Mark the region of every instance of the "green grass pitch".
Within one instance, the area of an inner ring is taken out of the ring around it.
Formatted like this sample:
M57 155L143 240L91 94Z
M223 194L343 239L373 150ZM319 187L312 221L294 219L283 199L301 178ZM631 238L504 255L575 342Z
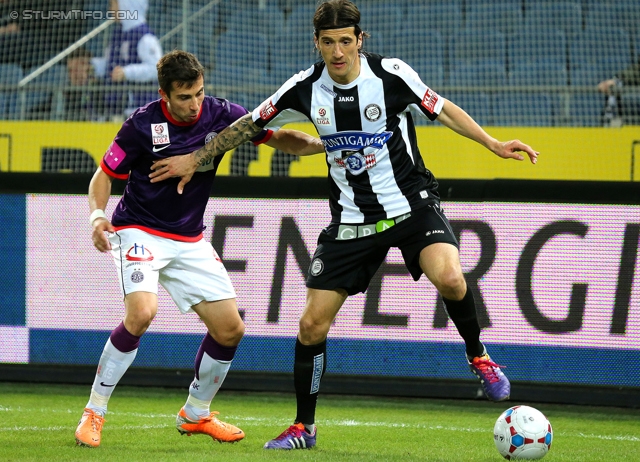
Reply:
M233 461L292 460L332 461L504 461L495 449L492 434L494 422L503 410L518 403L494 403L478 401L414 399L320 395L317 416L318 446L310 450L268 451L262 449L264 442L276 436L290 424L295 413L295 397L289 394L220 392L211 408L220 411L221 418L242 428L248 436L237 444L220 444L203 435L181 436L174 428L175 415L186 399L186 390L118 386L111 400L100 447L96 449L75 446L74 431L88 397L90 386L0 383L0 461L147 461L216 460ZM625 461L640 460L640 410L598 407L552 405L528 403L546 414L555 430L552 448L544 461Z

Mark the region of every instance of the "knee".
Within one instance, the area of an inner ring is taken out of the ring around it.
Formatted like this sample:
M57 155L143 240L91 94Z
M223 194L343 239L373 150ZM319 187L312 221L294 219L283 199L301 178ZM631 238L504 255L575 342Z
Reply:
M443 297L453 300L461 300L465 295L467 288L466 282L462 273L453 269L449 269L441 274L438 283L437 289Z
M325 326L324 323L319 322L309 317L303 317L299 320L300 340L303 344L310 345L315 345L325 340L330 326Z
M218 329L215 333L210 333L216 341L222 345L227 346L237 346L240 342L243 336L244 336L245 328L243 321L239 320L238 322L222 331Z
M136 336L140 336L144 334L150 325L155 315L155 311L150 309L138 309L135 313L129 314L125 317L124 324L127 331Z

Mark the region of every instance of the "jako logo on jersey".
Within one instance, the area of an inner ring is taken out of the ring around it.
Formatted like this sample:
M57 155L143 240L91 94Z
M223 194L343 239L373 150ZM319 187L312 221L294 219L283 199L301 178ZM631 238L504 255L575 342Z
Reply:
M338 102L354 102L355 100L356 99L352 96L339 96L338 98Z
M425 107L432 115L434 112L435 106L438 100L438 94L429 88L427 90L422 100L422 106Z
M151 130L153 146L154 145L170 144L170 140L169 136L168 125L167 123L160 123L156 124L151 124Z
M330 108L325 106L319 106L316 112L317 115L315 119L316 125L331 125L330 112Z
M389 131L380 133L352 132L339 132L335 134L323 136L320 137L328 153L340 150L352 150L357 151L367 147L381 149L392 136L392 132Z
M427 237L433 234L445 234L445 231L443 230L435 230L431 231L427 231L425 234Z
M265 101L260 109L260 118L265 121L268 120L274 116L278 112L274 105L272 103L270 99L269 101Z
M150 250L146 248L142 245L135 244L126 252L125 259L129 261L152 261L154 258Z

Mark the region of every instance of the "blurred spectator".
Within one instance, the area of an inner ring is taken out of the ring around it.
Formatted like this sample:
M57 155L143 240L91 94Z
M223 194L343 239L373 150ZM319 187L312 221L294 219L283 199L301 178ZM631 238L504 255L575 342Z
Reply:
M25 71L33 66L42 64L74 42L83 35L85 25L81 19L71 14L63 15L59 12L69 12L73 10L82 10L84 6L84 0L30 0L26 1L12 0L0 0L0 59L1 63L15 63L21 65Z
M147 24L146 17L148 6L148 0L109 0L109 11L120 11L120 17L111 31L111 39L103 57L91 59L97 77L102 79L103 83L111 87L104 96L104 112L107 117L118 116L127 116L138 107L143 106L150 101L158 98L157 91L128 91L121 88L124 82L131 83L157 83L157 74L156 65L162 55L162 46Z
M99 116L95 108L95 93L89 88L96 83L91 62L91 54L87 49L80 47L72 52L67 58L66 64L68 76L68 85L76 88L65 89L62 94L63 98L62 102L64 110L62 116L63 120L78 121L84 121L97 120ZM52 92L42 104L33 107L29 112L29 119L36 120L51 119L56 108L56 93Z
M606 95L604 114L604 126L619 126L623 124L631 124L635 125L640 124L640 99L637 94L633 97L631 93L620 94L623 86L639 86L638 93L640 93L640 57L637 62L610 79L604 80L598 84L598 90Z

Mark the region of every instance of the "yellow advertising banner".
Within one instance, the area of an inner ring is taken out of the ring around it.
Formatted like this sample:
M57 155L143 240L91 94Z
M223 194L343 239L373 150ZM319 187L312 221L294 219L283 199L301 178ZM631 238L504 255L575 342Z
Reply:
M540 152L539 162L534 167L526 162L499 159L482 147L442 126L419 126L418 131L419 149L427 167L439 178L462 179L489 179L496 178L554 180L592 180L627 181L640 178L640 126L631 126L619 128L523 127L485 127L490 134L500 140L520 139ZM52 171L48 160L52 154L63 152L68 157L63 165L57 164L55 170L77 170L78 166L96 166L119 129L121 124L81 122L25 122L3 121L0 126L0 171L27 172ZM288 168L289 175L295 177L322 177L328 174L324 155L317 155L295 159ZM262 144L258 150L258 159L249 163L248 172L250 176L271 176L274 150ZM219 175L229 175L231 156L227 155L219 167ZM294 124L286 126L315 134L312 124Z

